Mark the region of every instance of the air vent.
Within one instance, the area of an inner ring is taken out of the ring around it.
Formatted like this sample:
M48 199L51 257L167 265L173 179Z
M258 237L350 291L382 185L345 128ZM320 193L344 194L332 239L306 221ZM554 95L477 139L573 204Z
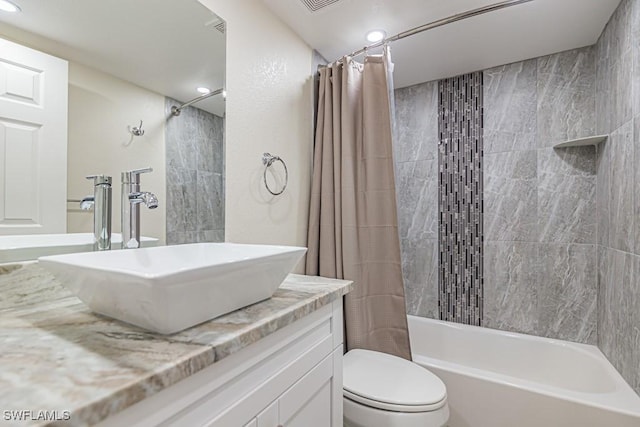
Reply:
M218 31L223 34L225 34L226 29L226 25L225 21L218 17L215 17L215 18L205 23L205 26L209 27L212 26Z
M224 35L226 27L226 23L225 22L221 22L214 26L216 30L217 30Z
M312 12L315 12L332 4L336 3L341 0L301 0L304 5Z

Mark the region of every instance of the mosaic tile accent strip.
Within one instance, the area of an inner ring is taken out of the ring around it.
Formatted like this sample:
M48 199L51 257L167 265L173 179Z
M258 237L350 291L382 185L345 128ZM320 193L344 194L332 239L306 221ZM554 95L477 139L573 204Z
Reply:
M482 172L483 150L483 72L476 72L439 81L439 145L438 156L439 178L439 304L439 313L442 320L481 326L483 318L483 177Z

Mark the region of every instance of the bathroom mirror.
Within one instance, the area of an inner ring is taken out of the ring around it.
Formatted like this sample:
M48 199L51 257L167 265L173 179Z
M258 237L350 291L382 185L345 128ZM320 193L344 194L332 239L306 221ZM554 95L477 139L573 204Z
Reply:
M66 175L66 186L58 183L65 195L51 196L51 203L27 201L34 216L51 209L62 219L57 228L25 227L25 234L52 233L91 233L93 229L93 210L80 210L80 200L93 192L92 182L85 179L88 175L104 174L112 177L112 231L120 233L121 172L152 166L153 172L141 175L141 190L155 193L159 200L158 210L141 209L142 236L157 238L159 244L174 244L204 241L224 241L224 128L225 102L222 94L203 99L181 110L179 115L171 115L171 107L183 105L204 93L225 88L225 22L196 0L82 0L31 1L14 0L21 9L19 13L0 12L0 39L68 61L68 107L66 113ZM30 179L35 194L42 189L33 182L46 171L61 172L63 161L53 162L53 156L34 156L31 163L19 168L9 156L3 157L0 197L17 197L24 192L24 180L15 169L22 169L22 176L33 175ZM0 98L22 105L32 101L9 91L28 76L27 90L38 93L41 83L49 77L36 67L26 66L4 59L0 49ZM29 223L21 207L12 219L0 218L0 236L19 234L20 225ZM43 137L15 156L23 161L48 141ZM4 115L0 104L0 126L12 126L20 121ZM0 145L21 147L4 136ZM5 211L9 204L4 200Z

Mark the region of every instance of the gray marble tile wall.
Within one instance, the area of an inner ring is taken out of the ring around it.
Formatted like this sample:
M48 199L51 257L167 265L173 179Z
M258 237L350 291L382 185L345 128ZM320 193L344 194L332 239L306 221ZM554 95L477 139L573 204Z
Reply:
M438 81L395 90L395 102L396 136L394 146L394 157L396 173L399 227L407 309L409 314L432 318L439 318L438 299L438 155Z
M165 110L167 119L165 132L167 180L167 209L166 240L168 245L200 242L224 242L224 119L194 107L186 107L178 117L170 115L171 107L181 103L169 98L165 98Z
M597 275L596 230L596 160L594 147L552 149L553 144L570 139L594 135L595 127L595 52L592 46L485 70L485 166L485 325L489 327L594 344L596 340Z
M597 215L598 237L598 306L597 313L598 335L598 346L633 388L640 394L640 191L640 78L640 0L623 0L609 21L596 45L596 130L598 134L609 134L608 140L597 147Z
M485 326L598 345L636 392L640 393L640 4L640 2L640 0L623 0L594 46L484 70L484 218L485 234L484 318ZM407 299L408 313L438 319L437 292L438 287L437 228L437 81L396 90L397 134L395 152L403 265ZM551 149L555 142L596 134L610 135L607 141L596 148Z
M551 145L568 139L594 135L596 124L595 86L596 82L595 47L589 47L484 70L484 326L595 344L597 316L596 157L593 147L553 149ZM396 115L397 135L394 155L398 180L399 218L408 313L438 319L437 302L437 175L437 82L431 82L396 90Z

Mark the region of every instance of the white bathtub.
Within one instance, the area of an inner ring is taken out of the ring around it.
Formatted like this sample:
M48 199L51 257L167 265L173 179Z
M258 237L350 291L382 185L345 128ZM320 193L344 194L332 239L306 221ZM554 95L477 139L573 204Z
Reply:
M410 337L414 361L438 375L446 384L451 414L449 427L640 427L640 398L622 378L597 347L428 319L408 315Z
M93 251L93 233L69 233L67 234L41 234L0 236L0 264L33 260L43 256L64 254ZM158 239L147 237L141 237L141 247L152 247L158 245ZM119 249L122 241L121 235L117 233L112 233L112 249Z

